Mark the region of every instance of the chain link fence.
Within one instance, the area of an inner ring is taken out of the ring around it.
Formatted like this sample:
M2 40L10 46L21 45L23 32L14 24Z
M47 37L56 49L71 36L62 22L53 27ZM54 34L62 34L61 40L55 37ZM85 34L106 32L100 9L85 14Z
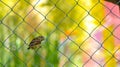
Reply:
M119 47L120 43L120 32L119 34L120 27L120 23L119 9L118 5L109 2L100 0L0 0L0 67L119 67L120 53ZM27 49L30 42L33 38L37 37L38 36L45 36L45 40L39 45L42 45L42 48L31 49L29 50ZM116 2L116 4L120 3Z

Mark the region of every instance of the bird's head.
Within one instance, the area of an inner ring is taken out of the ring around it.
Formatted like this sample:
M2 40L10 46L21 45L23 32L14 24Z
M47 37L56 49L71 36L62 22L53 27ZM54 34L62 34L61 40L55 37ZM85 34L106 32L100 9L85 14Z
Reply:
M39 38L42 42L45 38L43 36L39 36Z

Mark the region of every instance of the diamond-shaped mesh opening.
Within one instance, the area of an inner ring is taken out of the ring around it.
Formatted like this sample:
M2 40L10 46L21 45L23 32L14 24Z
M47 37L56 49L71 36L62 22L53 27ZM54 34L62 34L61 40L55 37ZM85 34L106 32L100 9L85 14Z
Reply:
M18 64L17 63L20 63L20 64L25 66L25 63L17 56L15 55L17 54L13 54L16 52L12 52L8 47L4 46L3 45L0 49L1 51L4 50L4 52L1 52L1 59L3 66L14 66ZM16 64L13 64L15 61L16 63ZM9 63L11 62L12 64ZM17 58L17 59L16 60L16 58Z
M1 31L0 35L1 33L0 38L2 39L0 39L3 43L5 41L13 34L12 31L7 25L1 24L1 26L0 24ZM3 28L3 29L2 30L2 28ZM4 31L4 32L3 33L3 31ZM3 34L4 34L4 35L3 36Z
M86 32L91 33L99 24L100 23L96 20L95 19L95 18L91 17L93 16L88 15L79 23L81 24L79 24L81 28L83 28Z
M73 54L75 53L78 48L78 46L70 41L71 40L66 40L66 42L62 43L60 47L57 49L63 53L61 54L63 54L68 57L69 57Z
M96 6L97 3L98 5L98 0L89 0L83 1L85 0L82 1L78 0L78 2L79 6L88 11L90 10L95 6ZM94 3L91 2L95 1L94 2ZM87 6L92 6L90 7ZM87 3L86 4L86 2L87 2Z
M9 7L4 4L5 3L0 2L0 6L3 8L0 8L0 14L1 12L0 16L0 20L3 19L4 16L10 11Z
M37 27L41 22L42 24L43 19L44 21L44 16L37 12L38 11L32 10L25 18L25 22L32 26L33 27Z
M41 1L40 0L37 4L36 2L35 9L35 10L39 12L43 15L45 16L46 15L50 13L55 7L55 5L54 1L49 0L43 1L45 0Z
M89 34L79 27L78 27L74 28L74 29L69 31L68 29L67 34L72 38L70 39L76 43L76 44L80 46L89 36Z
M53 37L57 34L53 34L55 33L53 32L57 30L55 25L46 20L43 19L43 21L39 23L37 27L35 28L34 28L39 34L46 35L49 33L49 37L51 35L53 35ZM45 32L46 31L48 32Z
M73 20L78 23L79 22L82 20L87 13L83 8L78 5L77 5L71 10L70 11L67 15Z
M101 46L101 44L100 44L93 39L92 38L88 38L83 44L82 43L80 48L86 52L88 52L86 53L90 55L90 56L96 52Z
M27 3L27 2L23 0L19 0L19 2L17 2L15 6L13 7L15 8L12 8L15 13L22 17L24 17L31 11L33 7L31 7L31 5Z
M28 23L23 22L15 29L14 33L15 31L15 35L16 34L23 39L28 37L28 36L34 32L34 28L31 27L33 26L26 24ZM26 31L23 30L26 29Z
M72 34L72 32L77 25L78 24L74 24L76 23L69 18L67 16L64 20L63 19L61 23L58 24L60 25L56 26L62 31L65 33L67 34L65 35L69 35L71 32ZM65 29L63 26L64 24L66 27ZM68 31L70 32L67 32Z
M70 0L72 1L67 0L63 1L65 0L59 0L59 1L56 5L58 9L64 11L66 13L67 13L73 9L74 7L75 5L76 7L76 3L75 0ZM68 7L69 7L69 8L68 9Z
M111 36L105 40L103 44L103 47L110 52L114 52L113 51L115 45L114 44L114 39L113 38L115 37ZM107 46L108 44L109 46L110 47ZM110 43L109 44L109 42L110 42Z
M64 20L66 16L66 14L62 11L61 10L55 7L55 8L52 8L49 13L46 15L47 20L49 20L50 22L54 22L54 24L56 24L56 25L61 22L62 20ZM59 19L54 19L59 17ZM53 14L54 14L54 17ZM54 13L55 13L55 14ZM60 17L59 16L60 16Z
M10 29L14 30L14 29L18 27L20 23L21 25L22 21L22 18L14 13L15 12L10 12L3 20L2 22L6 25L8 25Z
M61 53L60 52L60 57L59 57L61 61L60 60L59 65L60 67L64 65L66 61L67 62L68 61L67 57L66 57Z
M12 55L4 66L12 66L10 67L14 66L18 66L16 65L21 64L21 66L25 67L26 66L27 66L25 62L20 59L20 58L15 55L14 56L14 52L13 55L11 52L11 56ZM16 62L16 64L10 64L9 62L13 63ZM17 58L17 59L16 60L16 58Z
M7 39L6 40L4 43L6 45L3 45L12 51L18 51L24 44L24 40L23 40L14 34L15 35L12 35ZM13 40L13 38L14 38L14 39ZM22 45L19 45L20 44Z
M51 33L50 31L51 35L49 37L49 42L52 44L54 44L58 39L59 43L59 44L63 45L63 44L67 38L64 34L64 33L61 32L61 31L54 29ZM60 33L59 36L55 33ZM64 36L65 39L63 39ZM61 45L56 45L59 46Z
M102 43L108 39L108 38L112 36L112 31L111 33L110 28L106 29L107 28L102 25L98 26L92 33L92 38L96 40L97 42ZM106 37L101 37L104 36Z
M97 12L98 12L105 7L99 3L95 5L90 11L90 14L93 18L94 16L94 20L95 19L98 21L103 21L101 20L105 17L101 14L98 15ZM101 13L104 13L104 11L101 11ZM97 9L99 10L96 10Z
M92 57L96 62L102 66L104 66L105 65L108 60L109 62L109 60L112 56L110 52L101 47L100 49L96 51L94 55ZM105 57L106 57L106 59L102 58Z
M75 64L77 64L75 65L81 67L82 66L83 60L84 60L86 59L82 59L83 53L82 55L82 50L79 50L79 49L75 51L74 54L71 55L70 60Z
M101 43L104 41L102 39L104 38L102 38L103 34L102 33L104 28L105 30L105 28L99 25L100 26L96 26L98 27L93 31L91 35L94 40L96 40L96 42Z

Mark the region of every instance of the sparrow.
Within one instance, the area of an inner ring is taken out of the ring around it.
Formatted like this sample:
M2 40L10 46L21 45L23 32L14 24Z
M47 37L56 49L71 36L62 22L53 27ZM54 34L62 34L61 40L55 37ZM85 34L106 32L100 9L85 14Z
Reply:
M44 37L43 36L39 36L35 38L30 42L28 49L34 49L39 46L40 47L42 47L38 44L42 44L41 43L44 39Z

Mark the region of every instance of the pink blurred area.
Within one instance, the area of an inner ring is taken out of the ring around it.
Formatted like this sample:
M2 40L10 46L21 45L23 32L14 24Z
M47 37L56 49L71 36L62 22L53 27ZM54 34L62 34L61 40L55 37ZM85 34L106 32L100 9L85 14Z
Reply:
M104 18L105 22L100 26L102 27L97 28L97 29L93 36L94 36L94 37L98 42L102 43L102 41L103 35L102 35L104 30L109 27L112 26L113 28L113 30L111 32L113 33L114 41L114 45L118 47L119 45L120 47L120 13L119 6L110 2L106 2L105 0L104 4L105 8L104 6L105 16Z
M103 25L108 28L109 26L113 26L113 31L110 32L113 32L114 38L114 44L117 48L118 47L120 46L120 11L119 6L109 2L104 2L105 6L106 6L105 9L105 14L106 18L105 19L105 23Z
M98 42L102 43L103 41L103 37L104 39L103 35L103 31L107 28L111 26L113 26L113 31L110 31L113 33L114 41L113 40L114 44L115 48L114 46L115 50L114 50L115 52L117 48L118 49L120 46L120 13L119 6L115 4L108 2L105 1L104 4L105 8L104 6L105 16L104 18L105 22L104 21L103 26L102 25L99 27L98 27L93 36ZM84 61L85 65L84 67L100 67L96 62L91 59L91 61L89 57L85 56L84 55L83 63ZM95 61L99 62L102 62L102 64L100 63L102 65L103 63L104 65L105 61L101 61L101 59L98 59ZM120 56L120 54L118 53L114 54L116 55L116 57ZM103 53L105 52L101 52L103 51L101 50L100 49L101 53ZM102 59L106 59L104 57ZM104 25L106 27L103 27ZM93 43L92 45L94 46ZM92 49L87 49L90 50ZM110 46L109 44L108 46ZM86 61L88 62L85 62Z

